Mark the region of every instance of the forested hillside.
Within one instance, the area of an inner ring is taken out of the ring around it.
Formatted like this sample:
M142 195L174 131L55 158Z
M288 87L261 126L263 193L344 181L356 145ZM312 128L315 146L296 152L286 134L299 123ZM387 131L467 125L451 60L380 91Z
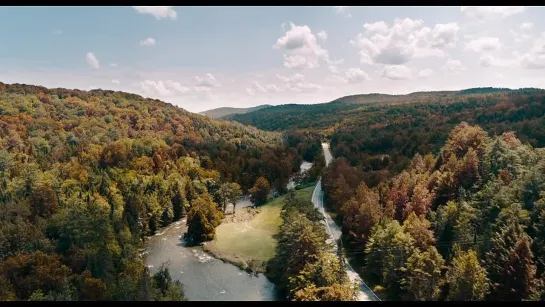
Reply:
M280 131L299 130L319 132L330 137L332 151L334 156L347 158L351 165L356 166L365 173L365 180L368 185L373 186L404 169L416 153L425 154L429 152L437 153L447 138L449 131L462 121L478 125L492 135L510 131L514 131L522 142L537 147L545 147L545 90L535 89L525 89L515 90L491 88L476 88L454 92L439 92L415 93L403 96L374 94L349 96L327 104L310 105L288 105L269 108L250 113L232 116L234 120L263 129Z
M201 114L209 116L213 118L219 118L229 116L235 114L243 114L255 111L261 109L266 108L271 106L269 105L261 105L259 106L247 108L243 108L225 107L208 110L200 113Z
M346 97L340 101L314 106L288 105L232 117L241 122L272 130L284 130L292 143L300 142L299 150L311 156L320 139L329 138L335 159L321 174L327 204L343 228L343 244L349 257L355 259L366 280L387 300L543 300L545 296L545 252L543 236L545 209L545 92L539 89L510 89L479 88L454 92L418 93L404 96L368 95Z
M541 300L545 298L545 166L545 151L524 143L511 131L492 136L478 126L473 126L463 122L450 132L439 152L423 156L416 153L405 169L391 180L382 179L377 187L367 187L361 170L351 166L345 158L335 159L323 172L323 182L326 200L342 221L345 244L349 249L347 254L361 261L368 280L380 286L387 298L393 300L504 300L508 301ZM535 101L529 98L530 109Z
M448 102L462 101L468 98L503 92L510 92L514 90L500 88L476 88L457 91L417 92L405 95L371 94L365 94L346 96L327 103L307 105L289 104L271 107L264 110L256 110L252 112L244 114L234 114L223 118L228 119L267 130L278 131L283 131L297 129L326 129L334 126L346 118L350 118L362 111L367 110L361 106L380 106L385 107L402 104ZM353 112L349 110L358 109Z
M388 106L372 106L353 112L341 125L331 132L331 143L334 156L347 158L352 165L360 166L366 173L366 183L374 187L383 178L399 172L407 166L411 158L417 153L423 155L430 152L437 153L448 137L449 132L461 121L465 121L472 125L479 125L491 135L498 135L505 132L514 131L523 143L528 143L536 147L545 147L545 91L529 89L481 95L459 95L435 102L403 104Z
M346 115L347 111L360 107L355 104L345 104L341 102L331 102L331 103L307 105L290 104L271 107L244 114L236 114L222 118L239 122L243 124L257 127L261 129L273 131L282 131L300 129L309 129L320 130L325 129L341 121Z
M126 93L100 90L87 91L45 88L37 86L0 84L0 300L181 300L184 296L180 283L173 281L166 268L151 276L138 255L138 249L143 238L188 213L188 226L208 238L221 219L221 202L235 182L247 191L259 177L265 177L279 192L284 190L290 174L298 169L301 157L296 150L283 146L281 134L264 132L238 124L218 121L182 110L166 103Z

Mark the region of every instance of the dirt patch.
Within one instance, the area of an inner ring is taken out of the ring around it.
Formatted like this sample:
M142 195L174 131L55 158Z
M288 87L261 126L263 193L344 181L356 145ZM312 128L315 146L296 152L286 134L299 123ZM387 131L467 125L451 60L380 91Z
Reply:
M234 223L244 222L252 220L257 214L261 212L261 208L257 208L245 207L247 208L242 208L238 210L234 213L225 217L222 222L223 223L225 224Z

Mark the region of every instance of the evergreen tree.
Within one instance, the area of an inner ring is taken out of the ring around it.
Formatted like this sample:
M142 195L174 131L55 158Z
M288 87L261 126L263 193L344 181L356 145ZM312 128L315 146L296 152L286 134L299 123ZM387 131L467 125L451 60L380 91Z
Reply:
M533 256L531 249L531 244L530 239L527 235L523 235L519 240L510 254L506 267L507 268L504 282L501 287L502 293L501 300L516 301L525 300L529 298L531 294L535 291L537 283L536 276L536 266L534 265Z
M523 235L523 230L518 221L514 218L510 218L504 226L497 232L493 236L490 249L485 255L487 270L491 285L490 299L501 300L505 293L507 278L507 267L511 254L517 243Z

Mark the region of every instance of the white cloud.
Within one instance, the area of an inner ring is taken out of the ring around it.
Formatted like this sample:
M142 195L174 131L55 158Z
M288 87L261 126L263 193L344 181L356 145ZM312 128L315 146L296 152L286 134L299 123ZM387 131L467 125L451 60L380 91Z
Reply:
M98 70L100 67L99 61L98 60L92 52L88 52L86 56L86 58L87 62L92 69Z
M279 38L273 47L275 48L284 50L284 66L288 68L298 69L307 68L314 68L319 67L319 60L327 60L329 56L327 51L318 44L315 36L308 26L298 26L290 22L291 29L287 31L283 37Z
M460 28L456 22L452 22L444 24L437 24L431 29L426 27L422 29L422 33L421 34L428 43L429 47L434 48L438 48L455 47L457 40L457 35Z
M386 66L385 66L381 74L381 76L392 80L402 80L411 79L412 77L411 70L407 67L404 65L388 65Z
M191 87L182 85L180 82L171 80L161 80L157 81L151 80L146 80L137 84L138 86L145 94L154 96L165 97L172 97L183 96L190 99L213 100L217 99L217 96L213 94L210 88L201 86L195 86Z
M172 93L171 90L167 89L167 88L164 82L162 81L144 80L146 81L140 82L140 86L141 88L145 93L153 95L166 96L170 95Z
M156 44L156 42L154 38L147 38L145 39L141 41L140 40L140 45L143 46L152 46Z
M268 93L269 92L282 92L282 88L281 88L274 84L267 84L265 87Z
M344 63L344 59L336 60L329 60L328 58L328 68L331 73L339 73L339 70L337 66L342 64Z
M119 65L116 63L110 63L109 66L115 68Z
M327 40L328 36L326 32L325 31L321 31L317 33L318 38L324 41Z
M254 88L260 92L265 93L267 92L267 89L262 86L258 81L253 81L252 84L253 88Z
M165 18L176 19L177 17L177 12L172 9L172 6L133 6L134 9L140 13L153 15L155 18L159 20Z
M465 50L470 50L476 52L485 52L500 49L502 45L498 37L492 37L484 36L477 38L473 39L466 43Z
M299 73L297 73L290 77L283 76L278 74L277 77L278 78L285 83L287 89L293 92L304 92L315 91L322 88L322 87L318 85L313 83L307 82L305 76Z
M378 21L380 22L370 23L365 23L363 26L363 28L367 31L371 33L375 33L385 35L387 35L389 31L389 26L383 21Z
M418 77L421 78L426 78L430 77L433 73L434 72L430 69L423 69L419 71Z
M259 82L254 80L252 83L251 87L245 89L246 93L251 96L253 96L257 93L275 93L282 92L282 89L274 84L268 84L264 86L262 86ZM289 81L289 78L285 79Z
M448 59L444 65L442 67L443 70L450 73L455 75L459 74L466 69L459 60Z
M526 33L522 33L516 32L512 30L510 30L510 33L514 36L515 42L519 43L523 42L532 38L532 36Z
M326 78L327 83L328 82L339 83L348 83L348 80L345 78L338 75L331 75Z
M117 79L112 79L112 83L118 85L120 84L120 81Z
M513 50L512 57L499 57L488 54L482 55L479 59L479 64L483 67L513 68L538 69L545 69L545 32L539 37L534 37L532 41L530 41L530 47L524 48L525 52L521 53ZM521 34L515 37L515 40L520 41L526 41L531 39L530 35ZM512 31L515 36L517 34Z
M486 54L481 56L479 60L479 64L483 67L497 67L508 68L517 67L519 64L517 60L518 59L508 59L496 57L492 55Z
M495 18L503 18L507 17L524 12L526 9L526 7L520 6L463 6L459 9L463 14L472 19L483 21L484 20Z
M531 43L531 47L527 51L527 52L523 54L519 54L518 52L514 52L514 54L517 59L519 64L522 68L531 69L545 69L545 31L538 37L534 38Z
M521 64L523 68L530 69L545 69L545 55L541 54L542 55L534 54L526 54L522 56L521 60Z
M352 83L357 83L371 80L367 73L366 73L362 70L359 68L349 68L345 73L346 78L347 82Z
M206 73L203 77L197 76L194 77L195 80L200 87L205 87L209 88L216 87L222 86L221 85L213 74L209 73Z
M532 43L532 46L529 51L532 53L539 54L545 54L545 32L543 32L540 37L535 38Z
M521 24L520 27L521 30L529 30L533 28L534 24L530 22L525 22Z
M352 17L352 15L348 12L347 11L348 6L334 6L333 8L337 13L342 14L346 17Z
M328 68L331 73L335 74L339 73L339 69L336 67L338 66L330 65L329 64Z
M64 32L60 29L56 29L52 31L52 34L58 35L62 35L63 33Z
M358 46L360 50L360 63L373 64L377 63L391 65L399 65L404 64L417 57L441 56L445 55L444 49L455 47L457 40L457 34L459 30L459 26L455 23L437 24L432 28L424 27L422 20L413 20L409 18L403 19L396 19L391 27L382 21L371 24L367 23L363 25L364 33L360 33L355 40L351 40L351 44Z
M300 74L301 73L297 73L290 77L283 76L279 74L276 77L283 81L287 83L303 82L305 79L304 75Z

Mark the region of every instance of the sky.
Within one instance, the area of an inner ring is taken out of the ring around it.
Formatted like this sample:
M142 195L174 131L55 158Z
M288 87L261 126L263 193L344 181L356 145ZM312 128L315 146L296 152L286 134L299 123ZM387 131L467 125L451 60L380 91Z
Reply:
M265 104L277 105L291 103L311 104L328 102L343 96L370 93L404 94L418 91L455 90L477 87L545 87L545 7L289 7L193 7L147 6L79 7L0 7L0 82L29 84L87 90L98 88L125 91L163 100L195 113L218 107L247 107Z

